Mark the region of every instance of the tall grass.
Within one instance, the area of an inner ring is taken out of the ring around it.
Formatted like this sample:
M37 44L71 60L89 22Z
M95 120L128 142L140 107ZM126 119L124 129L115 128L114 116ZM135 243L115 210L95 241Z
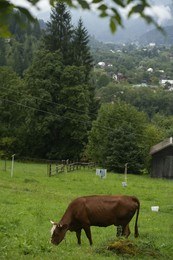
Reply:
M4 171L4 166L2 160L0 163L0 259L73 259L149 259L173 259L173 181L158 179L152 179L148 176L144 176L128 175L128 187L122 187L122 181L124 181L124 176L120 174L108 173L106 179L100 179L95 173L95 169L91 170L86 169L74 172L61 174L51 177L47 177L47 166L43 164L35 164L15 163L13 178L10 172L11 162L7 163L6 171ZM114 226L105 228L93 227L91 228L94 245L91 247L83 231L82 234L82 245L78 247L75 233L67 232L65 240L58 246L50 245L50 219L58 221L61 217L69 203L73 199L79 196L91 194L121 194L134 195L138 197L141 203L141 208L139 218L139 228L140 238L134 239L134 222L135 218L130 222L131 234L128 241L133 244L137 253L131 254L115 251L117 250L108 250L111 244L117 241L116 236L116 230ZM150 207L154 205L160 206L160 212L152 212Z

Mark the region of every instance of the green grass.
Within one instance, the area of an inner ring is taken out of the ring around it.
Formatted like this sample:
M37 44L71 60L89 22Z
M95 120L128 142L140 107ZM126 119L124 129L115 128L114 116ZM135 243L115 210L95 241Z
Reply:
M91 170L87 169L69 173L65 173L51 177L47 177L47 166L43 164L33 164L19 163L15 162L13 178L10 172L11 163L7 162L6 172L4 169L4 163L0 160L0 259L63 259L68 260L85 259L153 259L173 259L173 181L157 179L152 179L148 176L142 176L128 175L128 185L126 188L122 187L122 181L124 181L124 176L119 174L108 173L106 179L101 179L95 175L95 169ZM134 239L134 220L130 223L131 230L131 234L128 240L130 244L135 251L131 253L112 250L108 250L111 244L117 241L115 234L115 227L111 226L106 228L91 227L93 241L94 245L91 247L83 231L82 234L82 245L78 247L75 233L67 232L65 240L58 246L50 245L50 231L51 225L49 221L50 219L58 221L61 217L71 200L79 196L90 194L122 194L135 195L140 199L141 207L139 218L139 228L140 238ZM160 205L160 212L154 212L151 211L151 205Z

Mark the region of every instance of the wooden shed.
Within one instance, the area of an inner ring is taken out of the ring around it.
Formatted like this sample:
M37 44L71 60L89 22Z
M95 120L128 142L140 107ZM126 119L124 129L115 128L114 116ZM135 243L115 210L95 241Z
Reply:
M158 144L155 145L151 148L150 153L152 157L151 173L151 177L162 178L173 179L173 138L171 137L167 139L166 139Z

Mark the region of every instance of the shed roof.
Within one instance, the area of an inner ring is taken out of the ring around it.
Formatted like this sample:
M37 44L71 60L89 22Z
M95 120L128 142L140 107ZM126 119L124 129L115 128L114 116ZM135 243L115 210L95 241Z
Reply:
M159 151L165 149L166 147L173 146L173 138L171 137L169 138L168 138L161 142L151 147L150 152L151 155L158 152Z

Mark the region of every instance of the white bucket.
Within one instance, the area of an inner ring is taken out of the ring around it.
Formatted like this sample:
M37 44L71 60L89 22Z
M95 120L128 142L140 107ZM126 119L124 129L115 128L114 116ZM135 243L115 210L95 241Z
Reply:
M155 212L158 212L159 210L159 206L151 206L151 210Z
M122 182L122 186L125 187L127 187L127 182Z

